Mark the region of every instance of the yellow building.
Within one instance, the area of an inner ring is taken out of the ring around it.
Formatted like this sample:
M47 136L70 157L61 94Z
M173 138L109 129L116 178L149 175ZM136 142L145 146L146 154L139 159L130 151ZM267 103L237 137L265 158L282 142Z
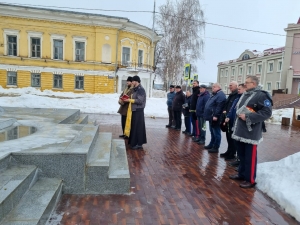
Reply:
M43 90L47 89L57 91L63 91L79 93L108 93L121 92L128 76L139 75L149 97L154 77L153 72L154 51L155 46L161 38L149 28L130 21L126 18L86 13L28 7L0 4L0 85L4 88L21 87L34 87Z

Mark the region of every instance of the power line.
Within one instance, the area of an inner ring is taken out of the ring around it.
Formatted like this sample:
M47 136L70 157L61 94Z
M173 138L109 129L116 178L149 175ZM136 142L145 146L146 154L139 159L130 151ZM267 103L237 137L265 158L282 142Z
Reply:
M153 11L130 10L117 10L99 9L93 8L95 9L87 8L81 8L57 6L50 6L40 5L26 4L12 3L0 2L0 3L13 5L22 6L41 7L48 7L62 9L70 9L74 10L75 9L97 11L117 12L139 13L153 13ZM182 17L174 15L161 13L159 12L154 12L157 14L165 15L179 18L192 21L210 25L222 27L232 29L240 30L245 31L258 33L272 35L278 36L282 36L287 37L285 36L287 35L268 32L261 31L243 28L225 25L203 21L190 19L191 18Z
M68 7L58 6L48 6L42 5L24 4L14 3L0 2L0 3L5 4L15 5L19 6L23 6L40 7L47 7L51 8L66 9L75 9L95 11L100 11L117 12L128 12L133 13L131 12L138 13L153 13L152 11L148 11L132 10L115 10L101 9L93 8L95 9L87 8Z

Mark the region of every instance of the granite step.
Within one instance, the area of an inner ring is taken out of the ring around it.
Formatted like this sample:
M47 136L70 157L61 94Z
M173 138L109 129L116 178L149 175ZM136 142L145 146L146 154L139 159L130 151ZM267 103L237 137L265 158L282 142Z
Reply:
M2 221L5 216L17 205L22 197L25 193L34 183L37 177L37 170L36 166L26 165L17 165L15 166L8 166L7 168L0 171L0 221Z
M110 155L110 159L108 175L108 187L111 193L120 194L128 193L130 189L130 176L128 162L125 143L124 140L114 139L112 141L112 146Z
M37 225L46 224L50 216L61 196L62 184L62 180L54 178L41 178L28 190L22 198L17 206L8 214L0 224L1 225Z
M86 168L86 189L85 187L86 192L91 194L95 193L105 193L105 185L104 185L107 180L110 160L111 145L112 137L112 133L103 132L99 132L98 136L93 149L90 152L87 159Z
M79 119L76 121L76 124L88 124L88 117L89 119L88 115L80 115Z

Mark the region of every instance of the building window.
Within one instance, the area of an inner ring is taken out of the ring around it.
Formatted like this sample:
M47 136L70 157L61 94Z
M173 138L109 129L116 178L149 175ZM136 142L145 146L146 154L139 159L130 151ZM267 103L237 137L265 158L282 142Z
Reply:
M143 64L143 50L138 50L138 65L140 68Z
M17 36L9 35L7 37L7 51L9 56L17 56Z
M17 72L9 71L7 73L7 85L17 85Z
M85 57L85 44L86 43L82 42L75 41L75 61L84 61Z
M56 88L61 88L63 87L62 82L63 82L62 75L54 74L53 77L53 87Z
M268 72L273 72L273 64L274 66L273 62L269 62L271 63L268 63Z
M28 57L37 58L41 58L42 56L42 49L43 37L43 33L41 32L31 31L27 31L28 35Z
M65 35L59 34L51 34L51 59L58 60L64 60L65 58ZM74 54L73 59L75 62L75 42L73 38L73 44ZM85 39L82 40L85 41Z
M246 55L243 55L242 60L246 60L251 58L250 57L248 54L244 54Z
M280 89L280 82L276 82L276 86L277 90Z
M239 75L242 75L243 73L243 68L241 66L239 69Z
M63 40L53 40L53 59L59 60L63 60Z
M271 91L271 83L269 81L267 84L267 91Z
M38 58L42 57L41 56L41 42L40 38L31 38L31 57Z
M123 65L127 66L128 64L129 61L130 63L130 48L126 47L123 47L122 50L122 65Z
M32 73L31 76L31 86L34 87L40 87L41 85L41 75L38 73Z
M104 44L102 47L102 62L107 63L111 63L111 46L108 44Z
M248 75L251 75L252 73L252 66L248 66Z
M235 68L232 68L232 76L235 76Z
M84 88L84 76L76 76L75 81L75 89L79 89L83 90Z
M225 77L228 77L228 70L226 70L225 73Z
M282 69L282 61L278 61L278 66L277 71L281 71Z
M262 64L258 64L257 67L257 72L259 75L262 71Z

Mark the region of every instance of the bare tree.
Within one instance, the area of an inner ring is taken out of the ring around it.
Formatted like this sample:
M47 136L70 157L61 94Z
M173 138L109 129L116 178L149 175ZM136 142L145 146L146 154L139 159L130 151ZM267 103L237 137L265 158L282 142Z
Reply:
M197 59L201 59L204 43L204 41L200 35L204 31L205 27L204 14L200 6L199 0L181 0L175 1L167 0L165 5L160 6L157 21L157 27L159 31L163 33L164 37L158 44L156 48L156 74L160 75L164 81L165 85L169 85L170 83L177 84L181 82L183 75L184 64L189 63L193 64ZM195 73L196 67L193 67Z

